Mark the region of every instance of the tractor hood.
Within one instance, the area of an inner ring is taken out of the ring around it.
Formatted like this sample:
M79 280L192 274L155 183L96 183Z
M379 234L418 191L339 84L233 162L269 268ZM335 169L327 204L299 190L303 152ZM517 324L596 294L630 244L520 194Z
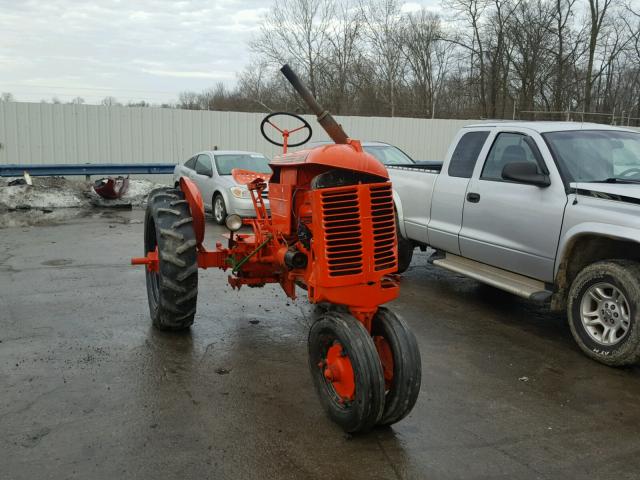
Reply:
M304 164L315 164L322 165L365 173L386 179L390 178L386 169L374 156L361 150L359 152L355 146L347 144L329 144L315 147L315 148L289 153L274 157L270 164L274 168Z

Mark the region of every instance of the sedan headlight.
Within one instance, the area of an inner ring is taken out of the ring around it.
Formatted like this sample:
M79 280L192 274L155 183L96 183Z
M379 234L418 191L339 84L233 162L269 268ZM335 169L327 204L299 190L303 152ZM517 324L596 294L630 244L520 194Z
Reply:
M245 199L250 198L250 193L248 189L244 187L236 186L235 187L231 187L230 190L232 194L235 198L243 198Z

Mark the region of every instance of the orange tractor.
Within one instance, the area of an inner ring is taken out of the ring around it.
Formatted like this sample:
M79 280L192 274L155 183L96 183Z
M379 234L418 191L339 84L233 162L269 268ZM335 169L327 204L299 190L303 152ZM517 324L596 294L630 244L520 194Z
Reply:
M309 367L320 399L329 416L348 432L366 431L377 425L390 425L405 417L414 406L420 389L421 361L416 339L403 320L383 305L398 297L396 224L391 184L385 166L362 149L358 141L347 137L341 126L317 102L291 69L286 64L281 70L317 117L318 121L335 143L289 153L286 148L303 144L311 137L311 127L302 117L283 113L271 114L262 121L261 130L267 141L283 147L283 154L271 161L272 176L237 169L232 172L236 181L247 186L255 207L255 219L242 219L235 215L228 216L225 223L229 230L227 247L218 241L213 251L203 245L205 216L202 199L195 185L185 177L180 180L180 188L162 188L151 192L145 218L144 237L145 257L132 259L132 263L146 265L146 281L151 318L155 327L167 330L182 330L192 326L196 310L198 269L215 267L232 272L227 279L232 287L261 287L268 283L279 283L289 298L296 299L296 286L306 291L309 302L317 305L318 311L308 337ZM271 120L278 115L288 115L301 122L301 127L290 130L280 129ZM289 135L308 130L307 140L289 145ZM282 142L275 141L266 134L266 128L275 128L282 136ZM267 181L271 215L267 213L263 199ZM238 232L243 225L251 226L252 234Z

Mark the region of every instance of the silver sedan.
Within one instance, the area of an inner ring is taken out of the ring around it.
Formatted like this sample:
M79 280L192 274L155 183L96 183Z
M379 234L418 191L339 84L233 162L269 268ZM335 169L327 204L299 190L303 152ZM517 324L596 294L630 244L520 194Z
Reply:
M238 184L231 175L231 170L235 168L271 174L271 170L268 164L268 159L261 153L241 151L214 150L201 152L193 156L183 163L176 165L174 172L174 183L178 184L180 177L187 177L194 181L201 193L206 210L211 211L214 219L219 224L223 224L227 215L237 214L243 217L255 217L255 211L249 192L246 186ZM266 207L269 208L266 190L263 194Z

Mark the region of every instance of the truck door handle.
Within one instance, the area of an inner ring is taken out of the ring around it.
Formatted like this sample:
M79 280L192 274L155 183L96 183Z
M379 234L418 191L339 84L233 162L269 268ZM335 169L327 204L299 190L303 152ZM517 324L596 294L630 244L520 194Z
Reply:
M480 195L481 194L469 192L466 197L469 202L474 203L478 203L480 200Z

